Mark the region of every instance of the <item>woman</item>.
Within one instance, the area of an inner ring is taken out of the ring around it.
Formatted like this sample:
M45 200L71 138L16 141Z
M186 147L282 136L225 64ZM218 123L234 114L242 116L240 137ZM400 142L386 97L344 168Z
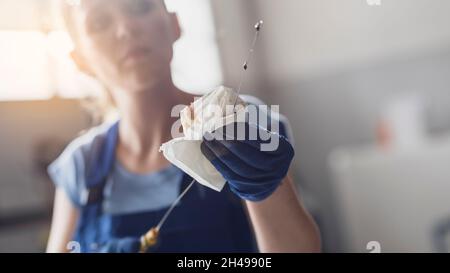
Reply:
M120 123L105 123L72 142L62 155L49 168L49 172L57 188L55 195L54 214L47 252L66 252L68 242L75 240L80 242L82 252L109 251L124 251L112 243L118 239L135 238L141 235L156 224L167 209L191 179L167 161L158 150L160 146L171 139L171 126L176 120L169 115L175 105L189 105L195 98L173 86L170 65L173 53L173 44L180 36L180 29L176 15L167 11L163 0L88 0L75 5L63 4L64 17L75 46L72 57L81 70L95 77L107 87L120 116ZM260 183L237 175L233 168L240 168L250 159L248 155L240 154L224 159L215 155L217 143L205 141L202 150L229 183L222 193L218 193L196 184L175 210L161 231L161 242L149 251L160 252L188 252L192 251L237 252L255 251L268 252L315 252L320 250L320 241L317 229L312 219L299 202L291 179L286 173L293 155L293 150L282 158L256 151L252 151L252 158L268 158L279 162L274 171L259 171L257 176L268 183ZM279 136L288 152L292 148L285 138ZM230 142L232 150L238 147ZM272 176L275 172L282 176Z

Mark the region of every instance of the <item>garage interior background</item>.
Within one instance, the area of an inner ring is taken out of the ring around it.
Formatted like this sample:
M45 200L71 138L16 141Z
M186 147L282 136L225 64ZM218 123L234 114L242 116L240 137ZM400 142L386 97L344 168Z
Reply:
M198 0L192 1L172 0L170 6L178 11L185 31L183 39L176 46L177 53L174 62L174 77L181 88L201 94L219 84L236 87L241 67L252 38L254 23L262 18L266 24L244 90L259 97L269 104L280 104L280 109L289 119L293 129L297 154L292 168L301 196L321 227L325 252L343 251L368 252L367 242L378 241L383 251L446 251L447 223L450 218L450 201L445 195L450 186L450 168L446 167L450 154L450 31L449 2L444 0L381 0L380 5L370 5L364 0L335 1L331 0ZM54 188L44 172L46 166L71 139L94 122L77 100L99 89L95 83L77 73L63 56L70 46L63 33L48 20L51 0L1 0L0 8L0 252L35 252L44 250L48 232ZM392 131L388 149L382 128L396 128L406 113L409 118L403 130Z

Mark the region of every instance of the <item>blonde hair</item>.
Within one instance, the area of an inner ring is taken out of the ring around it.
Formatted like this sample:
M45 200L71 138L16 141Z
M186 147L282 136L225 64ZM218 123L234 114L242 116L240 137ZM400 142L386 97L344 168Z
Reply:
M101 96L84 98L80 100L83 107L90 113L92 120L92 125L96 125L110 120L117 119L118 114L118 110L110 91L107 86L93 75L87 75L98 81L102 87L102 91L100 95ZM69 35L75 46L78 35L79 35L74 24L73 13L71 10L76 1L77 0L57 0L55 3L55 9L57 16L57 20L59 24Z

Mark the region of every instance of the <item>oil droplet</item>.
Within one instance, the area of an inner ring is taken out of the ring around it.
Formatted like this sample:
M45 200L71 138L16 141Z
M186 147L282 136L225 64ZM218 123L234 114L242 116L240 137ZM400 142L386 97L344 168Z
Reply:
M258 22L255 26L256 31L260 32L258 31L260 31L262 26L264 22L262 20Z

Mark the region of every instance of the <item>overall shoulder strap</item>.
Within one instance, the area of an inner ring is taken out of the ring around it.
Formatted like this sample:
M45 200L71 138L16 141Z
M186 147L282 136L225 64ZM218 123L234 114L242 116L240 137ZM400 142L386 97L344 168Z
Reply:
M106 132L106 136L104 140L100 145L98 153L92 155L92 159L88 161L90 166L87 166L86 180L86 187L82 196L82 205L88 205L101 202L103 197L103 190L105 186L107 178L115 162L115 154L117 143L119 122L115 122Z

